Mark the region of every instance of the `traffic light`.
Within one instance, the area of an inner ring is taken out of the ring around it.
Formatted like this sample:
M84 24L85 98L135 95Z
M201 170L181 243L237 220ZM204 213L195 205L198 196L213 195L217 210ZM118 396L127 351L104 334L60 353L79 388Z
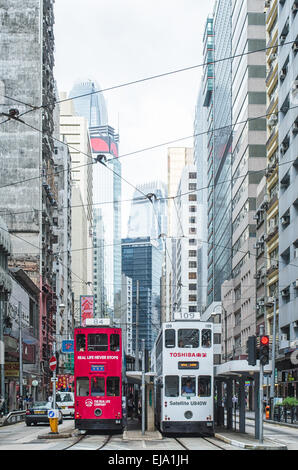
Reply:
M250 336L248 337L247 346L247 351L248 355L247 360L249 365L256 365L257 354L256 343L256 336Z
M262 365L265 365L269 363L269 336L267 335L264 335L260 336L260 352L259 356L260 362Z

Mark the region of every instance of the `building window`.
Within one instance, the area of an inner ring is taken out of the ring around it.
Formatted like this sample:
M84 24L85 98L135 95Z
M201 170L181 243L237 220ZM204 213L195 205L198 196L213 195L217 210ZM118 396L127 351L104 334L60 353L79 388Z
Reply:
M196 179L197 177L197 173L195 172L190 172L189 175L189 179Z
M197 276L196 272L190 272L188 276L189 279L196 279L197 277Z

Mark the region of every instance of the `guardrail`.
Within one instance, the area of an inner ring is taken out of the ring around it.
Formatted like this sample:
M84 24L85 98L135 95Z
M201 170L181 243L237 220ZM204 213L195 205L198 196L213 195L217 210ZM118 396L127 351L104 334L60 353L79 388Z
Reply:
M273 420L279 422L287 423L292 424L298 424L298 406L288 407L280 405L279 406L275 406L274 411Z
M11 424L15 424L16 422L23 421L25 417L26 411L27 410L21 410L17 411L14 411L10 412L1 419L0 420L0 426L3 426Z

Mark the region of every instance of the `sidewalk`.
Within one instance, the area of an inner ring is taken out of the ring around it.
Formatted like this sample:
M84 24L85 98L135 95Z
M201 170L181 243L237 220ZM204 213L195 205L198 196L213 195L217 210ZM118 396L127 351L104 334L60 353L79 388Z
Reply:
M286 426L294 428L298 428L298 424L292 424L288 422L286 423L281 421L281 422L273 420L269 420L265 418L265 412L263 415L263 422L265 423L283 426ZM252 411L246 411L245 413L246 419L253 420L254 422L255 418L255 413ZM238 418L239 416L239 411L237 410L236 414Z
M272 440L266 438L263 440L263 444L260 444L257 439L255 439L252 435L235 432L224 429L218 428L215 432L215 437L220 440L233 446L245 449L256 450L287 450L287 446L277 443Z

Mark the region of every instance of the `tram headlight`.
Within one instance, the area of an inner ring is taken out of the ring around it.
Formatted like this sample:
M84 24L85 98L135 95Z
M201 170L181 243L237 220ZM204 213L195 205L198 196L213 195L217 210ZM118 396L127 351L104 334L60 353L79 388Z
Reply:
M96 408L94 412L95 416L100 417L102 414L102 410L100 408Z
M192 411L189 410L184 413L184 417L187 419L191 419L193 416L193 415Z

